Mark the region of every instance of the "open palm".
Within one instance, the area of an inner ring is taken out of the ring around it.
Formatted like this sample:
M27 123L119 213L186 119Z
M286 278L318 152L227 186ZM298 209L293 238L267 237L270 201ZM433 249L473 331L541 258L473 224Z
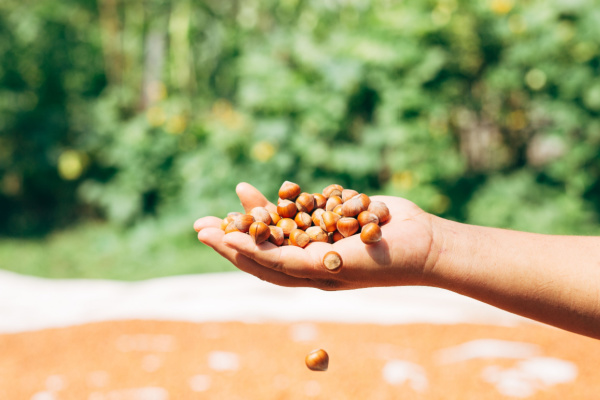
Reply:
M221 219L216 217L205 217L196 221L194 225L200 241L211 247L241 270L256 276L261 279L278 285L294 287L303 286L314 287L326 290L356 289L364 287L426 284L426 273L430 268L430 251L433 240L431 216L406 199L388 196L373 196L372 200L383 201L388 206L392 219L382 227L383 239L378 243L371 245L364 245L357 234L332 244L317 242L310 243L306 248L291 246L279 247L269 242L256 245L249 235L237 232L226 234L220 229ZM257 206L275 210L275 206L266 199L259 191L249 184L242 183L237 186L236 191L246 212ZM331 272L324 267L322 261L324 255L330 251L335 251L342 257L343 265L339 271Z

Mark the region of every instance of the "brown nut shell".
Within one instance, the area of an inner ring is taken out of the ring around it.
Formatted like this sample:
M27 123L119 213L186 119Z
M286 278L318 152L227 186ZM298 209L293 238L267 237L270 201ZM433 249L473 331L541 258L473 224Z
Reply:
M323 242L327 243L329 240L327 233L322 230L320 226L312 226L308 228L307 227L306 232L309 236L311 242Z
M296 204L298 211L308 213L310 214L314 209L315 207L315 202L314 197L312 194L306 193L301 193L296 200Z
M277 224L278 227L282 228L285 237L289 237L290 233L295 229L297 229L297 225L295 221L293 219L289 218L282 218Z
M313 213L311 217L314 225L317 226L319 226L321 222L321 219L322 215L325 211L325 210L321 208L317 208Z
M248 232L251 224L255 221L253 216L248 214L242 214L234 218L233 223L234 223L236 228L241 232L246 233Z
M336 225L338 230L344 237L348 237L353 235L358 231L360 227L357 219L349 217L343 217L338 220Z
M353 197L359 194L360 193L356 191L351 189L344 189L342 192L341 198L344 203Z
M369 223L374 223L379 224L379 218L373 213L369 211L362 211L357 217L360 227L362 227L365 225Z
M342 215L346 217L355 217L363 211L367 210L367 206L364 206L363 199L358 195L343 203L342 211Z
M294 220L296 223L299 229L305 230L311 226L313 221L311 217L308 213L304 212L298 212L295 217Z
M374 223L369 223L364 226L361 231L360 237L364 244L374 244L378 242L382 239L382 232L380 226Z
M222 230L225 231L228 225L233 221L233 217L227 216L222 220L221 227Z
M340 185L336 184L332 184L323 189L322 194L327 198L331 197L332 196L337 196L341 197L343 189L344 188Z
M386 223L391 219L391 217L389 210L386 204L380 201L372 201L368 207L368 211L374 214L378 217L380 226Z
M296 205L295 202L288 200L281 200L277 206L277 214L282 218L294 218L298 210Z
M327 353L322 349L317 349L312 351L305 357L305 361L306 365L310 370L315 371L325 371L328 369L329 357Z
M291 245L297 246L303 248L307 246L310 242L310 238L308 234L304 231L300 229L295 229L290 233L289 237L289 241Z
M341 204L340 204L336 206L332 211L337 214L341 216L342 216L342 209L343 205Z
M234 232L239 232L234 221L233 221L231 222L230 222L224 231L225 231L225 235L226 234Z
M266 224L266 225L270 225L272 222L271 214L270 213L266 208L262 207L254 207L250 212L249 214L253 216L255 220L256 221L260 221Z
M313 193L313 195L315 203L315 209L320 209L318 208L324 209L326 205L327 199L323 194L319 193Z
M270 234L268 240L272 243L278 246L282 246L284 242L285 237L283 229L277 226L269 226Z
M281 218L276 212L270 211L269 212L270 216L272 221L271 224L276 225L277 223Z
M336 230L331 235L331 239L332 243L334 243L344 238L344 237L340 232Z
M335 207L342 204L342 201L340 197L338 196L332 196L328 198L325 209L327 211L333 211Z
M339 271L343 264L341 256L336 252L335 251L331 251L327 253L326 253L323 259L323 264L327 270L332 271L330 272L335 272Z
M280 198L284 200L294 200L301 194L301 189L299 185L295 183L289 181L285 181L280 188L278 193Z
M334 232L337 228L336 224L340 217L339 215L334 213L330 211L327 211L322 214L320 223L320 227L326 232Z
M249 234L257 245L268 240L270 236L271 232L268 225L261 221L256 221L252 223L249 229Z

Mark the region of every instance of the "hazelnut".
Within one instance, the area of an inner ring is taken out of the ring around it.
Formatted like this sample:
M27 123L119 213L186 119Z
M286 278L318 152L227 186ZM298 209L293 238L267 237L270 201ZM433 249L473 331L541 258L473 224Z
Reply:
M284 200L294 200L301 194L301 189L299 185L293 182L285 181L280 188L278 193L280 198Z
M313 213L311 217L314 225L317 226L321 225L320 224L321 219L322 215L325 211L325 210L321 208L317 208Z
M272 219L270 214L268 210L266 208L262 207L255 207L250 211L250 215L254 216L255 221L260 221L266 224L266 225L270 225L272 223Z
M225 231L228 225L232 222L233 218L234 217L227 216L222 220L221 227L222 230Z
M391 218L390 212L386 204L380 201L372 201L368 207L368 211L374 214L378 217L380 225L387 223Z
M342 199L338 196L332 196L328 198L325 209L327 211L333 211L333 210L337 205L341 205L342 203Z
M327 211L322 214L320 223L320 227L326 232L334 232L337 228L336 226L337 222L340 218L340 216L330 211Z
M341 257L338 253L334 251L329 251L331 252L326 253L323 259L323 264L327 270L332 271L339 271L339 270L342 266L342 261Z
M282 228L283 232L284 232L284 236L288 237L292 230L297 229L297 225L295 221L293 219L289 218L282 218L277 224L278 227Z
M257 245L269 239L271 230L270 232L269 226L265 223L261 221L256 221L252 223L249 229L249 233L252 238Z
M336 230L331 235L331 242L334 243L344 238L344 237L340 232Z
M373 223L379 224L379 220L377 216L373 213L369 211L363 211L358 215L357 219L359 223L360 227L362 227L367 224L372 222Z
M233 221L231 222L230 222L224 231L225 231L225 235L226 234L233 232L239 232L239 228L238 230L234 221Z
M281 200L277 206L277 214L282 218L293 218L296 214L298 210L296 205L293 201L287 200Z
M308 213L304 212L298 212L295 217L294 220L296 223L299 229L305 230L312 225L312 221L311 217Z
M332 196L340 196L342 195L343 187L339 185L335 184L332 184L323 189L323 190L322 194L327 198L331 197Z
M347 217L343 217L338 220L336 225L339 232L345 237L351 236L356 233L359 229L359 225L358 221L354 218Z
M242 213L238 212L231 212L227 214L227 217L231 217L232 219L240 215L242 215Z
M311 242L328 242L328 237L327 233L322 230L320 226L312 226L308 228L307 227L306 232L309 236Z
M326 371L328 368L329 358L328 353L321 349L317 349L312 351L306 356L305 361L306 364L309 369L315 371Z
M367 223L362 229L360 235L361 240L366 244L373 244L379 242L382 238L382 233L381 229L378 224L372 223Z
M307 213L311 213L315 207L315 203L314 196L308 193L301 193L296 200L296 204L298 211L301 211Z
M344 203L348 200L355 196L359 194L357 191L350 189L344 189L342 192L341 198Z
M280 247L283 243L285 238L284 232L282 228L277 226L269 226L270 234L268 240L272 243Z
M341 216L342 216L342 209L343 205L341 204L340 204L336 206L332 211L337 214Z
M248 232L251 224L255 221L253 216L248 214L243 214L236 216L233 221L233 224L234 222L236 228L241 232L246 233Z
M270 211L269 212L271 219L271 224L272 224L276 225L277 223L281 218L276 212Z
M292 245L297 246L303 248L307 246L310 242L310 238L308 234L304 231L300 229L293 229L289 236L289 243Z
M367 206L364 205L363 200L360 195L356 195L356 196L343 203L342 211L342 215L346 217L355 217L363 211L367 210Z
M314 193L313 195L315 203L315 209L320 209L318 208L324 209L326 205L327 198L323 195L319 193Z

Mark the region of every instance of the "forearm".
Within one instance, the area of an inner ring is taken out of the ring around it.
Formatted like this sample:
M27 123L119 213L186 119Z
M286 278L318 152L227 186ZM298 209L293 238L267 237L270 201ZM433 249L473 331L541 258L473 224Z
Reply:
M514 313L568 330L600 339L600 238L588 237L542 235L461 224L434 217L434 243L431 256L434 261L428 273L434 285L466 295Z

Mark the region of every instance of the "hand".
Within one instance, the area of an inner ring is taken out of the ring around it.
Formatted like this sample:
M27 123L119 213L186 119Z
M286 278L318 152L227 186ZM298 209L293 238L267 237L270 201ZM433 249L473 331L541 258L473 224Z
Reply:
M256 276L261 279L282 286L296 287L305 286L328 290L352 289L377 286L427 285L427 271L433 270L434 257L430 257L433 241L432 215L426 213L411 202L402 198L387 196L375 196L371 199L382 201L388 206L392 219L382 227L383 239L375 245L365 245L357 234L332 244L316 242L311 243L304 249L294 246L285 246L279 247L269 242L256 245L249 235L236 232L225 235L220 226L222 219L215 217L207 217L197 220L194 225L200 241L211 247L241 270ZM268 201L257 189L246 183L241 183L237 186L236 191L246 212L257 206L275 210L276 206ZM343 264L339 271L332 272L323 267L322 260L325 254L330 251L336 251L342 258Z

